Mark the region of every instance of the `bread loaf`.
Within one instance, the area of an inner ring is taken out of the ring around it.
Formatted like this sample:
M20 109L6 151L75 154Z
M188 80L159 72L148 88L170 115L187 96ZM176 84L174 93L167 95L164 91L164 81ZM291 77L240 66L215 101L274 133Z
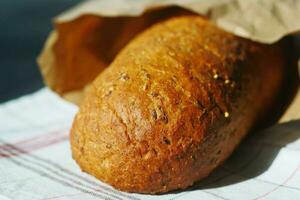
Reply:
M207 176L228 157L257 121L265 116L276 96L282 83L284 62L281 50L278 45L264 45L239 38L218 28L212 23L198 16L180 16L158 23L137 36L120 52L112 63L96 79L91 85L78 113L75 118L71 132L71 144L73 156L83 171L90 174L120 190L141 193L161 193L190 186L195 182Z

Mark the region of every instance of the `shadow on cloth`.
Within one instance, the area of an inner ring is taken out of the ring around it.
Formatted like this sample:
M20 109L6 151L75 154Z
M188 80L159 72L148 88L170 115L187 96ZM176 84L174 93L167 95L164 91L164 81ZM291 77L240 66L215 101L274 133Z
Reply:
M209 189L221 187L242 182L256 177L267 171L279 153L283 148L296 148L295 144L300 142L300 119L288 122L282 123L261 131L249 135L240 145L227 161L213 172L205 179L197 183L192 187L187 190L205 189Z

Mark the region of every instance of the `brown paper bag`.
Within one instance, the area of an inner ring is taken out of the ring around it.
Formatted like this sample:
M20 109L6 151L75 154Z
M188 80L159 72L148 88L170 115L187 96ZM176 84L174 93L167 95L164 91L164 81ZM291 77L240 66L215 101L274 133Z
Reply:
M294 33L300 30L300 0L294 0L182 0L165 0L161 1L151 0L138 1L124 0L89 0L55 18L54 23L55 27L49 36L43 50L38 59L39 65L46 84L53 90L66 99L74 103L79 104L84 95L84 91L92 80L111 63L119 51L137 34L158 21L179 15L194 14L203 15L211 19L220 27L239 36L260 42L267 43L272 43L289 34Z

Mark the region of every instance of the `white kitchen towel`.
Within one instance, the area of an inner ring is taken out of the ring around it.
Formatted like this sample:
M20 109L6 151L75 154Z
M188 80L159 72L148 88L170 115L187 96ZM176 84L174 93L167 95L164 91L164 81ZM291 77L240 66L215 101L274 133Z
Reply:
M127 199L132 200L143 199L147 200L162 199L190 200L194 199L209 200L222 199L229 200L252 200L256 199L289 200L300 200L300 119L286 118L289 122L282 122L268 129L253 134L245 140L229 159L206 179L183 191L177 191L162 195L143 195L126 193L118 191L87 174L82 172L72 159L68 140L68 136L73 117L78 108L63 100L47 89L43 89L35 93L0 105L0 200L80 200L105 199L118 200ZM300 94L289 111L300 118Z

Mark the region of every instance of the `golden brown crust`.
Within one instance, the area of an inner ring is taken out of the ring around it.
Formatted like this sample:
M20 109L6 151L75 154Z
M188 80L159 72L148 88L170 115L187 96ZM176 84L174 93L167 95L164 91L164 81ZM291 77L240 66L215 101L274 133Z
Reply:
M95 79L74 121L71 133L71 141L73 156L83 171L87 172L121 190L132 192L147 193L160 193L187 187L206 176L227 158L259 117L265 113L277 92L282 80L283 59L278 46L265 46L239 38L219 29L210 22L197 16L185 16L172 19L157 24L138 36L123 49L109 67Z
M43 52L39 61L43 73L48 86L59 94L64 95L68 93L82 90L86 85L91 83L112 61L116 55L133 37L153 24L171 17L183 15L192 14L190 11L177 7L168 7L155 10L151 10L138 17L101 17L91 14L83 15L69 22L59 23L55 24L56 31L51 40L53 45L50 52ZM42 58L47 57L48 62L42 62ZM54 78L49 76L54 76Z

